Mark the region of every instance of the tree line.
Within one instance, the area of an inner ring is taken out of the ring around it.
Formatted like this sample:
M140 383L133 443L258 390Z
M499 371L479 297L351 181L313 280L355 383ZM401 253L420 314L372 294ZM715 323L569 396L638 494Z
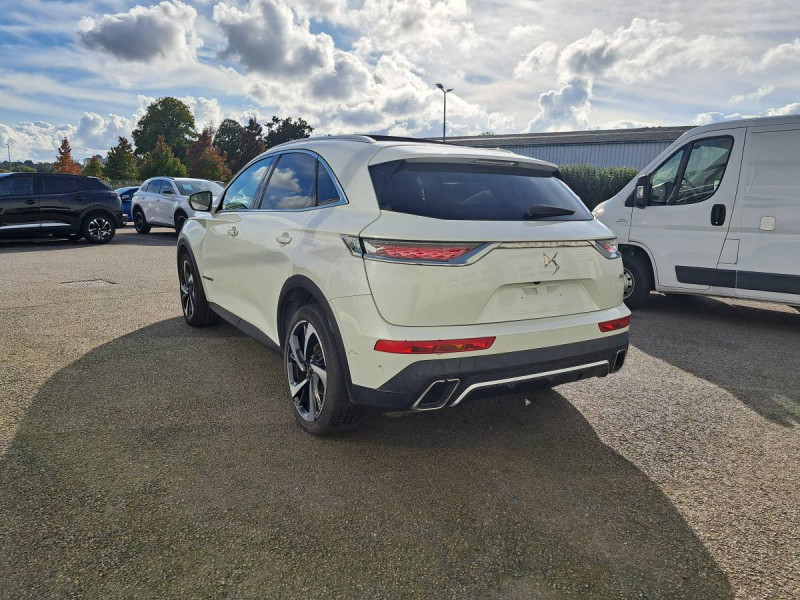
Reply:
M273 146L291 140L309 137L313 129L304 119L282 118L275 116L263 125L251 116L245 126L232 119L224 119L217 129L208 124L198 134L194 117L186 104L174 97L163 97L150 104L132 132L133 144L125 137L119 137L117 144L109 149L105 163L101 162L99 155L93 156L84 168L74 159L68 138L64 138L57 152L57 159L52 165L54 172L90 175L114 181L131 181L142 180L155 176L192 177L226 182L253 158Z

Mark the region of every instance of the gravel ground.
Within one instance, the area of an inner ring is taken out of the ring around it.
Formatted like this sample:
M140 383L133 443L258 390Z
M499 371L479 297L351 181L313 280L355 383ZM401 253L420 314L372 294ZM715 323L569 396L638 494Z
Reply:
M635 313L628 365L615 376L567 385L527 397L511 396L473 402L454 410L428 414L372 415L357 434L322 440L303 434L289 412L279 358L226 325L195 331L181 322L174 262L174 233L162 229L141 237L127 228L112 244L100 247L56 241L0 244L0 345L0 585L1 598L279 597L284 598L800 598L800 352L800 314L786 307L702 298L654 295L652 307Z

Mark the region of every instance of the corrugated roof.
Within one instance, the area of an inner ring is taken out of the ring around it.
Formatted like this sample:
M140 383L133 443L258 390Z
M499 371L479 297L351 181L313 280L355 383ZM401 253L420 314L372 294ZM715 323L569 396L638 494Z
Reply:
M478 147L497 147L586 144L605 143L626 143L659 141L666 142L671 142L677 139L693 126L674 126L672 127L660 127L564 132L552 132L473 136L448 137L447 141L454 144Z

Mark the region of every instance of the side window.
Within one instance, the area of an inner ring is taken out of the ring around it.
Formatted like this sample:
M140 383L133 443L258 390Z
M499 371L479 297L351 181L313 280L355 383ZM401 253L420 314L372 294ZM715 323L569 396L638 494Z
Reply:
M147 183L143 186L142 187L140 191L153 193L158 187L159 185L158 180L154 180Z
M686 149L682 148L676 152L651 175L651 185L652 189L651 198L651 204L656 205L666 205L674 189L678 173L685 150Z
M228 186L225 191L220 209L240 211L253 209L255 206L257 193L261 182L274 161L274 157L268 157L253 164L238 175Z
M323 164L317 160L317 183L316 187L317 193L317 205L324 205L339 202L341 198L330 174Z
M71 177L43 177L43 192L45 195L50 194L61 194L74 192L77 190L76 179Z
M34 195L34 181L33 177L4 177L0 179L0 197L11 196L17 196Z
M675 204L685 204L701 202L707 199L715 193L721 182L728 162L733 144L733 139L729 137L720 137L700 140L694 142L678 189Z
M172 183L168 180L161 180L160 193L163 194L165 193L174 195L175 193Z
M312 155L294 152L282 155L279 160L269 180L261 207L262 209L275 210L298 209L313 207L315 203L315 187L317 159Z

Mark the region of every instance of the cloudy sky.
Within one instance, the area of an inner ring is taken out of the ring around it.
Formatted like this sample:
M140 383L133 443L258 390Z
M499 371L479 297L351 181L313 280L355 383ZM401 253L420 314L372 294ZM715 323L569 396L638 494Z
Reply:
M756 6L751 1L690 1L462 0L174 0L138 3L125 0L0 0L0 143L11 142L12 159L52 160L59 139L68 134L78 159L105 150L121 135L128 135L147 103L165 94L180 97L191 107L200 126L230 117L244 121L249 114L265 119L274 114L306 118L317 133L376 132L419 136L441 132L441 94L433 85L440 81L455 89L448 98L448 130L452 135L640 126L698 124L737 116L800 113L800 11L795 0L766 0Z

